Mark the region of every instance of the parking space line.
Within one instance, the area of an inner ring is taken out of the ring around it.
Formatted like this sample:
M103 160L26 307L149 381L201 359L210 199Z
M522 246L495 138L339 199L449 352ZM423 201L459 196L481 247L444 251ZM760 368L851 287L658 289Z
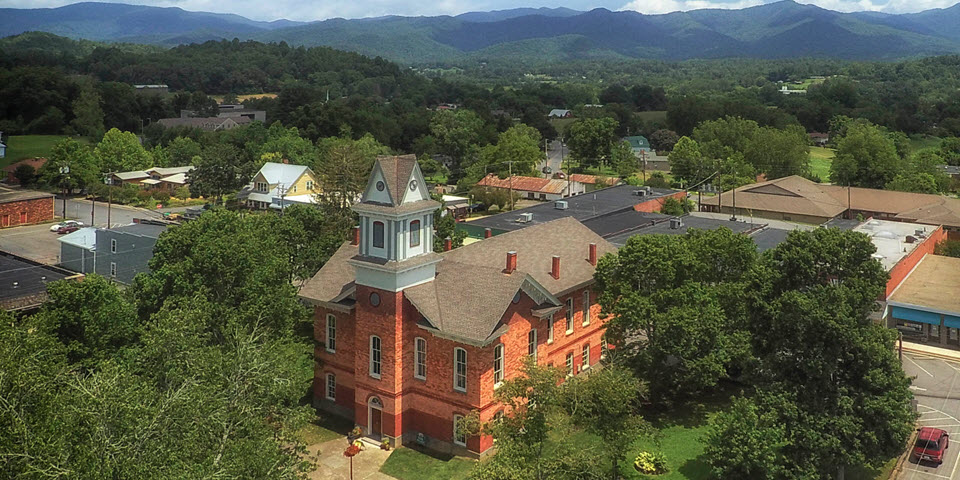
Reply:
M904 358L905 358L915 365L918 368L929 376L934 377L935 376L922 367L915 361L909 356L905 356Z
M918 421L936 421L952 419L956 420L951 417L940 417L936 418L927 418L921 419ZM956 424L959 425L960 425L960 424Z
M951 479L952 477L944 475L928 472L922 470L916 469L906 468L905 466L905 470L925 475L929 475L934 477L947 479Z

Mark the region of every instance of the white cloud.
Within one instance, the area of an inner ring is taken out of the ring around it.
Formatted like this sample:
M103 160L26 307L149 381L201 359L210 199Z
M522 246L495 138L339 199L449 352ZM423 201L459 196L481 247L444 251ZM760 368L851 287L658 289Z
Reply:
M740 9L767 3L761 0L739 0L731 2L704 0L634 0L620 8L620 10L632 10L647 14L656 14L703 9Z
M956 0L844 0L796 0L800 3L811 4L827 9L844 12L863 11L876 11L895 14L900 13L910 13L939 8L946 8L955 4Z

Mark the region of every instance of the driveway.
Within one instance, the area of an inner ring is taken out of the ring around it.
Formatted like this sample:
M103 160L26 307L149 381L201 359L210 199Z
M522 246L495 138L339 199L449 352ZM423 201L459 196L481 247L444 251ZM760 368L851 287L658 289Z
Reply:
M919 416L918 425L940 428L946 430L952 438L942 465L923 463L919 464L913 459L906 463L898 478L904 480L931 480L960 479L960 422L960 361L947 360L915 353L905 352L903 356L903 370L915 379L911 388L918 403Z

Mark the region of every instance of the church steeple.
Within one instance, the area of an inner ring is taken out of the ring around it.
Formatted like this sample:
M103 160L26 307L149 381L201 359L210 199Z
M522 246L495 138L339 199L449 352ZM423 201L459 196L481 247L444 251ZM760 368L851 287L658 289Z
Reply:
M352 262L357 268L357 284L395 291L431 280L435 274L435 265L439 258L432 250L433 240L433 213L441 205L429 196L424 179L414 155L378 157L361 200L352 207L360 216L360 239L359 254Z

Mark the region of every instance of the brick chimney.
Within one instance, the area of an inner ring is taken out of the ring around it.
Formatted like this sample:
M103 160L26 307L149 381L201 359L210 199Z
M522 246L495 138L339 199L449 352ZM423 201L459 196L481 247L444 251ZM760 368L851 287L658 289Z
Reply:
M452 240L450 237L446 237L444 241L444 251L450 251L452 248Z
M359 226L354 226L351 230L351 245L359 245L360 241L360 231Z
M517 251L508 251L506 258L506 267L503 273L512 274L516 270L517 266Z
M490 228L486 228L484 232L484 238L490 238L492 235L492 231Z
M589 250L588 259L591 265L596 266L597 264L597 243L589 243Z
M556 279L560 280L560 256L555 254L552 258L552 263L551 276Z

